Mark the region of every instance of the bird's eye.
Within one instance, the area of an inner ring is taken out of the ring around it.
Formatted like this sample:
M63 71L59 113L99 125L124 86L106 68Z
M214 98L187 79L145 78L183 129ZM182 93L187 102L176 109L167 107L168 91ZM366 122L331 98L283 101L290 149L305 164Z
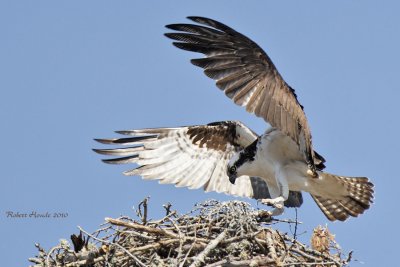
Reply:
M230 166L229 172L232 174L236 172L236 166L232 166L231 168Z

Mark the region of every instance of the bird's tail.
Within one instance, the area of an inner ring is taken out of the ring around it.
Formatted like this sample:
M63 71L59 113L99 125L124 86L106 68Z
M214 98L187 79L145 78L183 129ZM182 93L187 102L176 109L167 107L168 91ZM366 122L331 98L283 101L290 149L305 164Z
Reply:
M327 189L338 192L338 197L332 197L327 194L323 196L311 194L317 204L329 220L333 221L337 220L344 221L350 216L356 217L368 209L373 202L374 185L365 177L347 177L335 175L323 172L320 173L321 178L327 186Z

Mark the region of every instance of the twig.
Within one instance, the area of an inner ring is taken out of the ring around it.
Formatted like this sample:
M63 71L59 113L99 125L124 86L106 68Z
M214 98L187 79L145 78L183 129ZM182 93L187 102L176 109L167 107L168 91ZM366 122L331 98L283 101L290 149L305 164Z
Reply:
M308 254L303 251L298 249L298 248L293 247L291 248L290 249L290 250L299 254L302 256L317 262L321 261L321 258L318 258L309 254Z
M210 242L204 250L197 256L195 261L189 266L191 267L196 267L201 266L204 262L205 257L226 237L227 233L227 231L226 230L219 234L217 238Z
M295 208L295 223L296 221L295 226L293 237L296 241L297 240L297 236L298 220L298 215L297 208Z
M94 239L103 243L108 243L106 244L114 245L120 248L121 249L133 259L134 259L137 264L142 267L146 267L146 265L141 262L135 255L131 254L128 250L117 243L115 243L105 240L99 239L96 237L95 237L84 230L79 226L78 225L78 229L84 233L88 236L89 236Z
M47 266L50 266L50 258L53 252L57 249L61 249L64 247L60 246L55 246L57 247L54 247L50 250L48 254L47 253L46 262ZM55 260L56 264L57 264L57 263ZM53 260L54 262L54 259Z
M166 212L166 216L168 216L170 214L171 210L170 210L172 206L173 205L169 202L163 205L164 209L165 207Z
M352 258L353 251L350 251L348 254L348 256L346 260L343 262L346 264L350 262Z
M163 223L169 218L176 215L177 212L175 211L173 211L171 212L161 219L160 220L148 222L148 224L152 224L153 226L153 224L158 225Z
M42 260L37 258L31 258L33 257L29 258L28 257L28 261L33 262L31 263L41 264L42 262Z
M210 267L229 266L233 267L238 266L270 266L270 264L274 264L276 262L267 257L259 257L261 258L256 258L248 260L234 260L232 261L228 260L224 260L216 262L212 264L205 265L205 267Z
M332 261L324 262L308 262L299 261L297 262L285 263L278 266L283 266L281 267L288 266L313 266L322 267L324 266L331 267L332 264L336 264L336 263Z
M182 233L178 226L177 226L175 222L168 217L168 221L170 221L170 222L174 227L178 233L179 239L180 244L179 245L178 253L177 260L181 257L182 252L182 248L183 244L185 241L185 237Z
M148 201L150 197L147 197L139 203L137 212L138 214L141 218L143 225L146 225L147 221L148 207ZM141 210L143 206L143 214Z
M114 225L123 226L128 228L132 228L138 230L140 230L155 234L167 236L173 238L179 238L179 236L169 231L164 230L162 229L154 228L146 226L133 223L126 222L110 218L105 218L106 221Z
M302 224L304 223L296 220L286 219L282 219L272 218L272 222L282 223L295 224Z
M183 267L190 253L194 247L195 246L195 242L193 242L187 252L182 262L182 263L178 266Z
M268 255L274 260L278 259L277 258L277 256L274 243L272 238L271 231L267 230L266 233L266 240L268 251Z

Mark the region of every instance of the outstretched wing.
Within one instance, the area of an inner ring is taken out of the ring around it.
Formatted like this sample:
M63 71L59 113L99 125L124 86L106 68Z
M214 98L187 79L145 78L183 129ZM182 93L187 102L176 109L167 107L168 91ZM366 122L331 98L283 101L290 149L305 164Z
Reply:
M128 146L127 147L107 149L93 149L98 153L111 156L117 156L117 158L106 159L102 160L107 163L118 164L135 163L139 165L136 169L125 171L124 175L139 175L148 180L158 179L161 183L174 184L179 187L187 187L194 189L202 187L206 191L214 191L239 196L258 199L271 198L266 184L261 178L244 176L239 178L234 186L230 183L226 172L227 163L234 154L250 144L259 137L242 123L235 121L224 121L205 125L171 128L160 128L120 131L118 133L132 136L127 138L113 139L96 139L99 143ZM285 205L290 207L295 206L300 206L302 202L301 192L291 192L290 196Z
M251 198L264 198L269 195L266 183L259 178L244 177L239 179L236 185L231 184L226 174L226 167L228 162L233 155L257 139L257 135L241 123L232 121L225 121L203 125L173 128L161 128L121 131L117 133L133 136L132 137L117 139L95 139L100 142L106 144L130 145L126 148L104 149L95 149L95 152L102 154L123 157L102 160L105 162L117 164L126 163L136 163L140 166L134 169L124 172L125 175L139 175L146 179L158 179L163 184L174 184L179 187L188 187L192 189L203 187L205 191L213 191Z
M204 69L207 76L217 81L216 85L230 98L238 105L245 106L247 111L257 115L292 138L299 146L311 170L315 172L314 157L310 129L303 108L298 101L294 90L285 82L268 56L255 42L225 25L212 19L200 17L187 17L191 20L207 26L188 24L172 24L165 27L179 32L164 34L169 38L179 41L172 44L181 49L205 54L205 58L190 60L193 64Z

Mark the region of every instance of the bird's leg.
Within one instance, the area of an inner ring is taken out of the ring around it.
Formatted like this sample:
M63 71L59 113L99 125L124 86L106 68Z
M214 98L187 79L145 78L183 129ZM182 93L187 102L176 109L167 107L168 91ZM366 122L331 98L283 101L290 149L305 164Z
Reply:
M281 196L276 198L270 199L261 199L261 203L265 205L273 206L275 208L271 211L267 211L270 216L277 216L282 214L284 210L284 198Z
M278 197L270 199L261 199L261 203L265 205L272 206L278 209L283 209L284 198L281 196Z
M271 212L271 216L275 216L280 215L283 213L284 209L284 201L288 199L289 193L289 188L288 183L286 177L286 173L284 168L279 168L277 169L276 182L277 186L269 187L270 193L273 198L267 199L262 199L261 202L262 204L269 205L274 207L273 211Z

